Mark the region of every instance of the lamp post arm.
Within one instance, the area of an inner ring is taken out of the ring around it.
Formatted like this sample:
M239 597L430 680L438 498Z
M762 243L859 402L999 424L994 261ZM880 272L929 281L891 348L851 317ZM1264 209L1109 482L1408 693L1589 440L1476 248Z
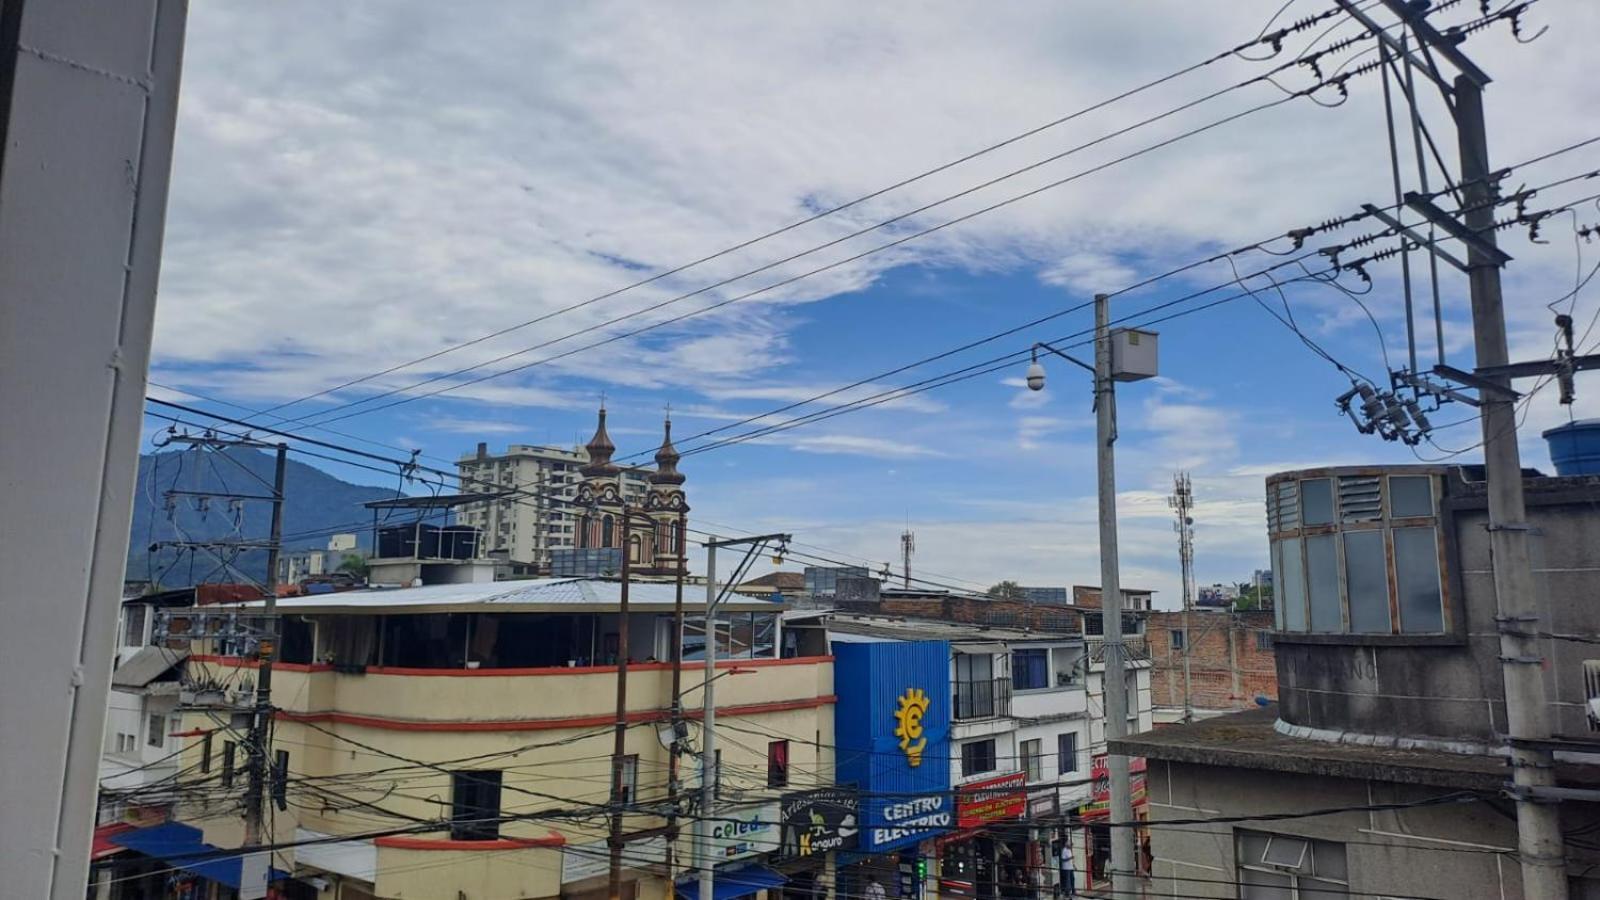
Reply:
M1097 373L1095 367L1076 358L1043 341L1034 343L1033 348L1036 355L1038 349L1042 348L1069 361L1093 374Z

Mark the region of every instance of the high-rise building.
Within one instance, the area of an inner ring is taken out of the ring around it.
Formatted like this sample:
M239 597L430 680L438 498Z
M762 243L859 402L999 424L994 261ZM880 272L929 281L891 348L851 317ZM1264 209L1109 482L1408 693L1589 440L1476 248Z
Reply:
M484 553L504 552L512 562L532 564L542 571L550 569L551 550L577 547L575 531L579 511L572 504L583 477L579 470L590 462L588 450L581 446L570 449L532 445L511 444L503 455L491 455L486 443L479 443L476 452L457 460L463 492L488 492L516 490L524 493L461 507L456 514L459 523L480 528ZM619 467L619 481L627 504L642 506L649 492L651 468Z

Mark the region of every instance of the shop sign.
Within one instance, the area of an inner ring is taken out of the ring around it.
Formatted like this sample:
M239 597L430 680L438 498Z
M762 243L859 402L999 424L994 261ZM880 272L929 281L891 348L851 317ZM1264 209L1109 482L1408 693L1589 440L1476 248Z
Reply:
M949 829L952 823L951 802L949 794L934 794L880 803L872 820L874 824L868 830L868 848L879 848L888 845L899 845L932 836L936 832Z
M1103 817L1109 815L1110 789L1109 769L1106 755L1100 754L1093 758L1091 769L1091 801L1080 808L1080 816L1086 818ZM1130 785L1132 804L1135 808L1147 805L1147 760L1142 757L1130 758Z
M1056 815L1059 808L1056 790L1052 788L1047 791L1035 792L1029 796L1027 804L1027 811L1029 819L1045 819Z
M1017 772L961 786L958 791L957 814L957 826L963 829L975 828L991 822L1018 818L1024 813L1027 804L1026 777L1025 772Z
M778 851L781 832L779 824L780 809L777 801L753 808L735 809L718 809L715 817L710 823L710 854L717 861L735 860L761 853Z
M854 790L846 788L825 788L786 795L781 802L781 820L784 828L782 854L785 858L806 858L831 851L856 849L859 841L859 798Z

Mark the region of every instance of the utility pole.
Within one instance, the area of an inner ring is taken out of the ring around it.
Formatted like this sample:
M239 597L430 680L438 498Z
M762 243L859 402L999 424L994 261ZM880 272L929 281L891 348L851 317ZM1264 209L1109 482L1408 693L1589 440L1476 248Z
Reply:
M1177 520L1174 525L1179 537L1182 589L1182 608L1184 708L1184 723L1193 721L1191 666L1191 615L1194 597L1193 554L1193 519L1191 515L1193 504L1192 486L1189 474L1185 471L1174 474L1174 493L1168 498L1169 504L1175 511Z
M1502 667L1520 855L1524 896L1563 900L1569 895L1558 804L1545 790L1555 785L1553 752L1538 744L1549 740L1553 731L1544 680L1544 657L1536 633L1542 630L1530 560L1515 407L1509 376L1491 377L1503 390L1480 390L1480 410L1485 458L1492 565L1498 603ZM1465 225L1492 249L1495 245L1493 200L1481 87L1465 72L1454 81ZM1476 363L1478 369L1506 365L1509 360L1499 264L1474 244L1467 245Z
M741 583L753 560L766 544L776 541L785 549L790 539L789 534L770 534L751 537L723 540L711 535L706 540L707 559L702 723L700 809L694 825L693 858L699 870L698 900L714 900L714 863L710 847L711 820L714 815L716 782L719 776L715 755L715 676L716 633L715 612L728 588ZM718 547L741 545L749 548L724 588L719 591L716 576L716 556Z
M1026 378L1027 387L1035 392L1044 388L1045 374L1037 353L1042 348L1093 373L1097 434L1097 470L1101 572L1101 604L1103 629L1105 737L1107 745L1128 735L1128 704L1126 688L1126 654L1123 636L1123 600L1118 559L1114 453L1116 436L1115 381L1140 379L1156 375L1156 334L1148 332L1112 332L1109 327L1109 296L1095 295L1095 361L1093 367L1048 344L1036 342ZM1126 755L1110 752L1108 745L1107 765L1110 784L1111 862L1113 893L1120 897L1137 897L1137 873L1129 759ZM1113 340L1121 335L1125 360L1114 358Z
M1382 0L1386 8L1408 26L1428 60L1423 64L1350 0L1336 0L1345 12L1365 26L1406 68L1408 79L1413 68L1437 85L1453 116L1458 139L1461 222L1419 195L1406 194L1405 204L1466 245L1476 369L1470 373L1439 364L1434 373L1478 389L1488 499L1489 529L1512 777L1508 792L1516 804L1522 895L1550 900L1568 898L1564 845L1555 786L1551 709L1545 693L1541 630L1530 558L1515 405L1518 395L1510 387L1513 375L1548 374L1553 363L1512 365L1509 361L1500 267L1511 258L1496 246L1494 207L1499 194L1489 161L1482 92L1491 78L1459 50L1457 38L1436 31L1418 8L1402 0ZM1433 55L1448 62L1459 74L1448 81L1434 63ZM1569 360L1573 367L1600 367L1599 360ZM1410 97L1416 122L1415 96Z
M671 655L672 664L670 716L672 739L669 750L668 773L668 820L665 856L665 867L669 881L673 880L673 848L679 834L678 819L680 792L679 758L683 750L684 725L681 682L682 678L684 617L683 594L687 564L684 542L687 533L686 513L680 512L678 518L678 537L673 550L677 561Z
M255 707L249 739L249 763L243 844L248 847L270 842L262 839L266 800L265 786L270 753L270 737L273 714L270 698L273 660L280 631L276 605L277 572L281 543L287 445L278 443L276 452L272 507L265 587L266 632L257 644L258 670L255 694Z
M621 515L621 551L622 555L619 612L615 719L610 798L611 811L609 840L608 897L612 900L621 900L622 851L625 841L623 830L625 804L632 799L626 796L624 773L626 754L627 708L627 679L628 675L631 561L631 508L624 505Z
M911 586L911 558L915 549L915 537L908 527L900 536L903 570L903 587L909 590Z
M1105 660L1104 687L1105 731L1107 745L1126 736L1128 711L1122 614L1123 608L1118 551L1114 447L1117 434L1111 339L1109 328L1109 298L1104 294L1095 295L1095 390L1097 421L1097 475L1101 572L1101 598ZM1126 755L1108 752L1107 763L1110 785L1109 819L1120 826L1111 829L1111 860L1113 891L1118 897L1137 897L1135 850L1129 759Z

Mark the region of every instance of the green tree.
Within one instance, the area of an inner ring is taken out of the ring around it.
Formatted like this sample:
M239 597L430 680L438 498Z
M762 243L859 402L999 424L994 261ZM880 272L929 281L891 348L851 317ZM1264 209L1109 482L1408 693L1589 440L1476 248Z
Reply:
M368 567L365 558L359 554L344 554L337 571L364 578L368 575Z
M1024 595L1021 588L1016 581L1004 580L988 588L985 595L995 599L1006 600L1022 600Z

